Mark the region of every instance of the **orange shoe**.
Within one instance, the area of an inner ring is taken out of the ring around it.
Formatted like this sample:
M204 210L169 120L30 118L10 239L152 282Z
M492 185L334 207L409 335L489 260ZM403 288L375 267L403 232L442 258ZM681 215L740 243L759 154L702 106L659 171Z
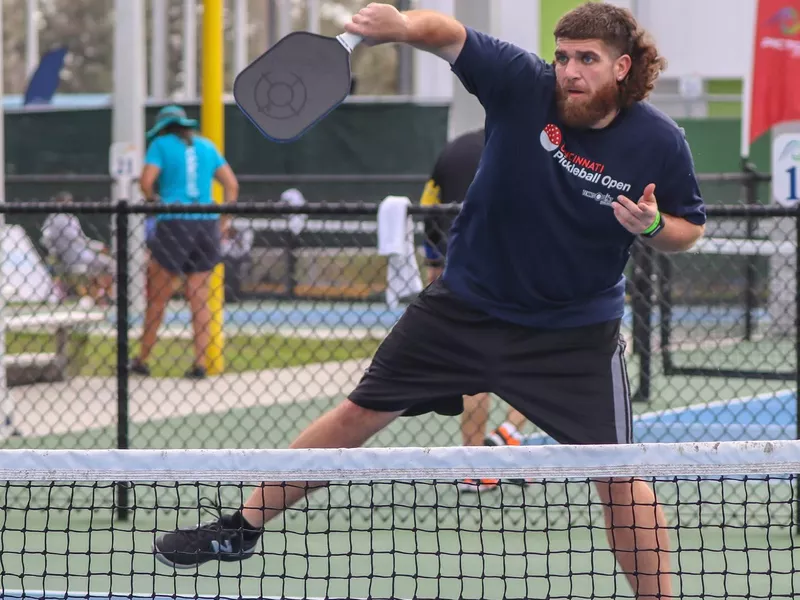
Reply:
M470 493L478 493L491 490L499 486L499 479L485 478L483 479L468 479L458 482L457 486L459 492Z
M521 445L521 441L520 436L516 428L512 425L508 423L504 423L488 435L484 441L484 445L489 446L502 446L506 445L513 446L517 446Z
M521 437L517 429L509 423L504 423L489 434L484 441L484 446L521 446ZM515 485L520 485L524 486L530 484L532 480L520 479L512 479L508 481Z

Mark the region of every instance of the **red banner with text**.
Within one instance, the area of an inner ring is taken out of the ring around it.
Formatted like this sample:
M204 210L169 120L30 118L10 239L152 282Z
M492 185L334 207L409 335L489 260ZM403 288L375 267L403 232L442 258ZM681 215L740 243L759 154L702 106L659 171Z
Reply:
M754 61L753 70L749 141L751 143L779 123L800 120L800 0L758 0Z

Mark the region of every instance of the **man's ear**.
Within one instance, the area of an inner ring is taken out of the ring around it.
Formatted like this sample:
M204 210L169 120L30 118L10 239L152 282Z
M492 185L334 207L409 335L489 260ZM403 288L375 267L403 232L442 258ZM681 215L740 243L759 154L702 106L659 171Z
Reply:
M628 75L630 71L632 64L632 60L629 55L625 54L618 58L615 62L614 69L617 82L622 82Z

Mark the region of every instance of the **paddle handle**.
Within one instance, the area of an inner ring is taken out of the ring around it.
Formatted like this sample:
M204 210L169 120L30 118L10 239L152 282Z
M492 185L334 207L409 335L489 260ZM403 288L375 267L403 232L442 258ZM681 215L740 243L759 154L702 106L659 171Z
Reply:
M338 41L349 51L347 52L352 52L363 40L362 36L361 36L347 32L345 32L337 36Z

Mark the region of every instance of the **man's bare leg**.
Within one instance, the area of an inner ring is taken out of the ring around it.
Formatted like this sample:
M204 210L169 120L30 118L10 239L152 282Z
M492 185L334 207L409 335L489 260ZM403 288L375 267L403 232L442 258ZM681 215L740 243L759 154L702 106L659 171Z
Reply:
M402 412L380 412L360 407L348 399L320 417L305 429L291 445L290 448L348 448L359 447L397 418ZM319 487L325 484L318 482L287 482L282 486L280 481L271 483L265 483L255 489L245 503L242 513L245 520L254 527L261 527L265 523L278 515L286 508L305 497L312 487Z
M528 421L526 417L521 413L515 409L510 408L507 417L507 422L514 426L517 430L521 430Z
M488 393L482 393L472 396L464 396L464 410L461 421L462 440L464 446L483 446L488 429L490 402L490 397ZM515 434L524 427L528 419L521 413L515 409L509 408L506 422L501 427L509 424L514 427L511 431Z
M427 265L428 282L429 284L433 283L436 279L440 278L443 273L443 266L435 266Z
M487 432L489 416L490 397L488 393L483 393L471 396L466 395L463 397L464 403L464 410L462 414L461 423L462 440L464 446L482 446Z
M603 504L609 543L638 600L671 600L672 590L669 554L670 543L665 516L657 503L653 489L646 482L639 480L623 479L596 483L597 489Z

